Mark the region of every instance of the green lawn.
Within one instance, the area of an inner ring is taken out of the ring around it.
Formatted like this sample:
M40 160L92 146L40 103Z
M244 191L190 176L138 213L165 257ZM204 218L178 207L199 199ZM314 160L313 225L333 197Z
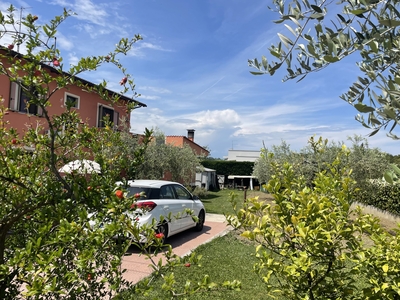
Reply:
M238 208L242 208L245 197L244 196L244 191L238 190L233 190L225 189L227 190L222 190L215 192L208 192L207 196L201 198L208 213L225 214L230 214L234 213L232 206L229 200L232 193L238 196L234 199L236 199ZM257 196L267 198L270 196L267 194L262 192L247 190L246 193L246 198Z
M202 255L201 266L195 266L176 268L174 274L177 281L177 287L183 287L186 281L189 280L195 283L201 280L205 274L209 275L212 281L216 283L222 283L227 280L232 281L236 279L242 282L242 291L233 291L224 289L203 293L198 293L184 298L194 300L213 299L217 300L229 299L234 300L265 299L269 299L265 294L265 287L263 282L253 271L253 264L257 261L254 256L255 250L255 246L244 242L237 238L233 232L225 236L217 238L209 243L199 246L196 250L196 255ZM154 290L147 296L139 296L128 293L124 295L124 299L168 299L166 295L161 291L162 280L157 280L152 283Z
M202 255L201 266L179 267L174 270L174 275L177 282L176 287L183 287L188 279L194 284L202 279L204 275L209 275L212 281L220 284L226 281L238 280L242 283L242 287L241 291L234 291L223 289L205 293L200 293L184 297L191 300L215 299L218 300L228 299L232 300L269 299L265 294L265 285L260 277L253 272L253 265L257 260L254 255L255 253L255 245L245 240L238 238L237 232L232 232L225 236L217 238L209 243L199 246L195 251L196 255ZM221 190L217 192L209 192L207 197L201 197L208 213L225 214L230 214L234 212L231 204L229 200L231 193L235 193L238 207L242 207L244 200L244 191L236 190ZM132 291L128 291L123 295L123 299L170 299L161 291L162 280L159 279L152 282L153 291L148 296L142 296L134 295ZM258 196L269 199L270 195L257 191L246 191L246 198Z
M234 291L221 288L216 290L194 294L176 298L177 299L200 300L207 299L214 300L230 300L271 299L266 293L266 286L262 279L253 271L253 267L257 260L255 256L255 245L247 240L239 237L238 232L234 231L222 237L219 237L206 244L199 246L195 251L196 255L202 255L200 265L192 265L189 267L178 267L173 270L176 282L175 287L177 288L176 292L180 293L188 280L194 285L201 281L204 275L208 275L213 283L221 284L225 281L239 280L243 286L240 291ZM203 200L207 210L210 213L228 214L233 212L229 199L230 192L237 193L237 198L238 203L243 203L244 199L244 192L235 190L222 190L218 192L210 192L208 196ZM126 290L121 299L137 299L141 300L150 299L171 299L168 294L162 291L163 280L157 279L151 282L152 290L148 295L144 296L137 295L131 290ZM270 199L270 195L259 192L247 191L247 197L253 197L258 196L266 199ZM363 288L366 278L359 278L358 287ZM277 282L270 282L278 286ZM284 300L279 297L275 300Z

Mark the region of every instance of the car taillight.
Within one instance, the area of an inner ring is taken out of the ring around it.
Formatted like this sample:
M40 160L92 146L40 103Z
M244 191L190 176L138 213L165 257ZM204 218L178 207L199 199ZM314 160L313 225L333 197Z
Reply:
M152 211L157 205L157 204L151 201L143 201L145 202L141 202L135 203L131 205L131 209L142 209L148 211Z

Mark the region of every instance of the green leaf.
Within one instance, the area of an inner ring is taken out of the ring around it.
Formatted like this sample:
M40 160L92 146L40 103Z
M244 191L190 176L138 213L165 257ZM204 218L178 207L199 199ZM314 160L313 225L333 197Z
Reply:
M396 27L400 25L400 20L388 19L379 19L379 23L382 25L390 27Z
M310 15L310 18L313 19L322 19L324 18L324 14L322 13L317 13Z
M362 14L368 10L362 9L356 9L358 10L353 10L349 12L353 14L355 15L359 15Z
M263 67L266 71L268 67L268 64L267 60L265 56L262 56L262 61Z
M374 112L375 110L375 108L368 106L362 103L358 103L353 106L360 112L363 113L367 113Z
M364 78L358 77L358 79L362 84L367 85L369 82L368 78Z
M318 55L316 54L314 46L310 44L308 44L307 47L308 52L311 54L315 57Z
M283 25L295 36L297 36L297 32L296 34L295 30L292 29L289 25L285 24Z
M280 59L281 58L281 54L276 51L273 50L275 49L270 49L270 53L274 56Z
M321 8L320 7L315 5L311 5L311 9L312 7L314 11L318 13L322 13L323 12Z
M379 130L379 128L371 132L368 136L371 137L375 135Z
M383 112L391 119L395 120L396 119L396 115L394 111L391 107L387 107L387 106L383 108Z
M251 74L256 75L263 75L266 73L262 72L258 72L250 71Z
M293 44L293 43L290 39L283 35L279 33L278 34L278 35L283 44L288 48L289 48L289 44L291 47Z
M344 23L347 23L345 19L342 15L338 14L337 13L338 18Z
M369 42L368 44L373 52L376 53L378 53L378 42L374 40L374 41Z
M331 63L333 63L339 61L339 58L336 56L332 57L334 56L329 55L325 55L323 58L326 62Z

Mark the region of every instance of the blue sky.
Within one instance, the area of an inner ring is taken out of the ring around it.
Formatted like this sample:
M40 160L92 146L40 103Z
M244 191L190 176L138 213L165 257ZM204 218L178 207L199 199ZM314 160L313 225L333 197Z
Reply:
M149 106L134 111L131 116L132 132L141 133L146 128L158 128L167 135L186 135L187 129L195 129L195 142L211 149L211 156L221 158L228 155L228 150L259 150L264 144L268 147L280 144L283 139L295 150L302 149L313 134L336 141L345 141L356 133L365 136L370 132L353 119L358 111L338 97L346 91L358 74L354 61L347 60L311 75L299 83L294 81L282 83L284 72L279 72L274 76L254 76L249 73L248 60L268 54L267 48L278 39L277 32L282 31L282 27L273 23L279 17L269 10L270 1L254 0L202 0L195 1L173 0L121 0L117 1L81 0L31 0L23 1L0 2L0 8L3 12L11 2L16 8L24 7L23 14L31 13L39 17L38 22L47 22L53 17L62 13L64 7L78 13L63 23L59 29L57 44L62 53L64 64L73 64L82 56L107 54L122 37L130 37L138 33L144 37L126 57L120 59L134 79L137 92L143 95L137 99ZM116 69L103 68L80 76L93 82L107 81L110 89L118 91L121 74ZM382 132L367 140L371 146L393 154L399 154L398 147L400 141L393 141Z

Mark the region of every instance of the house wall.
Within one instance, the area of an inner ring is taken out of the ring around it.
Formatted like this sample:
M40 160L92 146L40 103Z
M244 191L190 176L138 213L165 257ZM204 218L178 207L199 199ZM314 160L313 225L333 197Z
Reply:
M205 155L206 156L210 153L202 147L187 138L188 137L182 136L167 136L166 139L166 144L170 144L179 147L183 147L184 145L188 145L195 153L197 156L201 156Z
M259 158L260 158L261 151L247 150L228 150L228 156L227 160L230 161L241 161L254 162Z
M101 99L96 93L83 91L82 89L76 86L71 86L67 89L63 89L56 92L50 98L51 105L47 108L50 116L53 115L58 115L65 111L64 98L65 100L65 93L71 94L80 98L79 103L79 108L71 108L76 109L82 121L86 123L91 127L98 127L98 118L99 106L103 105L113 109L119 114L119 119L126 118L128 126L129 124L130 114L125 111L125 101L121 100L119 104L111 106L109 103ZM3 118L10 123L6 126L15 128L20 134L24 132L29 125L36 126L40 123L46 131L46 122L43 117L32 115L22 112L9 110L9 113ZM3 100L2 106L10 107L11 91L11 83L9 79L6 75L0 75L0 95ZM46 72L54 77L58 74L52 73L50 69L43 68L41 72ZM53 81L50 85L50 90L55 88L56 84ZM6 68L7 66L7 62L3 61Z

